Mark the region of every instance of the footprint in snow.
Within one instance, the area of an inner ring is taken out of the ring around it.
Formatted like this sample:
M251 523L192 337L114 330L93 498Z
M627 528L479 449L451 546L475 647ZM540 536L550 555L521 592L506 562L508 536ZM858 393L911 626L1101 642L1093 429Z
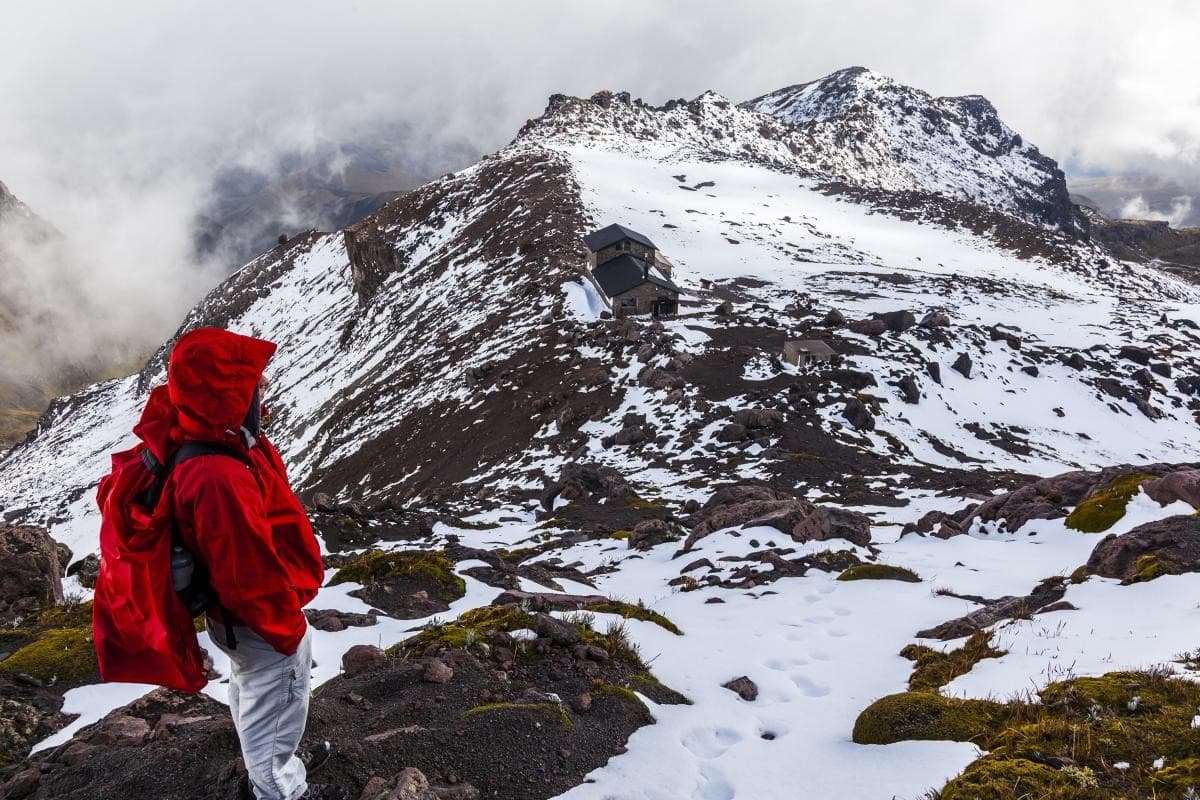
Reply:
M701 800L735 800L735 789L721 770L711 765L704 765L700 771L700 780L692 796Z
M842 628L830 628L827 632L828 635L832 637L839 638L844 637L848 635L848 631Z
M742 736L734 730L727 728L693 728L682 737L681 742L685 748L699 758L710 759L716 758L742 740Z
M776 658L765 661L764 663L768 668L781 671L785 671L798 666L802 666L809 663L806 659L800 658Z
M823 697L829 695L831 691L829 687L814 681L800 674L790 676L792 681L807 697Z

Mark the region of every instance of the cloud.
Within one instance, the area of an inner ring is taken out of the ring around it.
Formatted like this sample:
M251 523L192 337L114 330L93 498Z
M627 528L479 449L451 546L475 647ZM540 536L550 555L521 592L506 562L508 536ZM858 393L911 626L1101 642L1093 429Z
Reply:
M1139 194L1129 199L1121 208L1119 217L1125 219L1140 219L1166 221L1173 227L1177 228L1182 227L1191 216L1193 208L1193 197L1186 195L1171 198L1170 210L1164 211L1152 207L1143 195Z
M123 307L147 342L159 341L224 266L196 263L190 238L195 215L211 201L212 175L230 167L276 173L285 154L331 152L372 136L417 165L443 165L471 150L488 151L504 145L553 92L587 95L601 88L623 89L657 103L712 88L739 100L859 63L936 94L985 94L1013 127L1078 173L1147 172L1200 182L1200 98L1193 77L1200 69L1200 51L1191 41L1200 24L1200 6L1182 1L1158 4L1154 13L1131 14L1125 2L972 2L937 0L915 4L857 0L760 1L672 0L583 4L546 0L421 4L376 0L273 0L264 2L121 0L102 4L24 3L6 9L0 44L7 65L0 78L0 180L61 229L78 255L73 278L96 307Z

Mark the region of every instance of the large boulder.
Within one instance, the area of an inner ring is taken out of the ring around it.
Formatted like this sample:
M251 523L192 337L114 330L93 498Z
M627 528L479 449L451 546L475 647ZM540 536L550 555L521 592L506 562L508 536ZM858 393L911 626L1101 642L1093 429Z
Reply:
M1075 471L1037 480L1016 490L987 498L967 516L954 514L955 527L965 533L976 519L982 522L1000 522L1006 531L1015 532L1028 522L1037 519L1057 519L1066 517L1071 509L1106 493L1111 493L1114 485L1129 480L1144 480L1147 493L1161 503L1192 497L1194 483L1200 476L1200 464L1151 464L1138 466L1118 465L1095 471Z
M739 484L719 490L694 517L693 528L684 545L684 552L690 550L696 542L713 531L734 526L749 527L772 527L799 542L844 538L856 544L866 545L870 540L870 519L860 513L832 507L819 507L808 501L768 487L752 484Z
M542 506L548 510L553 509L554 501L560 497L567 502L575 502L589 500L596 502L605 501L622 501L633 494L634 490L617 469L592 462L579 463L573 462L563 466L557 481L547 487L541 498Z
M865 319L863 320L854 320L849 323L849 329L855 333L871 336L880 336L887 331L887 325L883 320L875 319Z
M732 416L733 423L743 426L748 429L758 429L771 427L783 422L784 417L782 413L776 409L748 408L736 410Z
M1118 356L1122 359L1129 360L1142 365L1148 365L1155 354L1150 350L1145 348L1134 346L1122 346L1119 350Z
M63 602L62 571L55 542L44 529L33 527L18 527L0 526L0 563L4 564L0 572L0 624L10 623L17 618Z
M969 379L971 375L973 367L973 361L967 353L960 353L952 365L953 369Z
M920 322L920 326L924 328L933 328L948 327L951 323L949 316L945 312L931 311L924 316Z
M100 563L99 558L96 554L92 553L82 559L71 564L66 570L67 576L76 576L82 586L93 589L99 574Z
M342 666L345 676L353 676L382 666L387 663L387 657L383 650L373 645L362 644L352 646L342 655Z
M627 541L630 549L645 551L665 542L671 538L671 529L666 521L659 519L649 519L639 522L631 531Z
M842 410L843 416L854 429L868 431L875 429L875 419L865 404L857 398L848 398L845 403Z
M835 507L819 506L793 526L790 534L797 542L824 541L837 538L844 539L860 546L868 546L871 540L870 518L859 512Z
M719 529L740 525L787 506L796 500L787 493L757 484L737 484L719 489L694 515L692 521L692 531L687 547L696 539Z
M1183 501L1195 508L1200 509L1200 469L1186 469L1167 474L1160 478L1146 482L1142 486L1142 490L1151 498L1160 504L1165 506L1177 501Z
M915 326L917 323L915 316L912 312L905 310L873 314L873 318L883 322L888 330L894 332L902 332Z
M1086 567L1089 574L1118 579L1128 583L1150 580L1163 575L1188 573L1200 571L1200 517L1190 514L1170 517L1141 525L1122 535L1109 534L1097 544L1088 560Z

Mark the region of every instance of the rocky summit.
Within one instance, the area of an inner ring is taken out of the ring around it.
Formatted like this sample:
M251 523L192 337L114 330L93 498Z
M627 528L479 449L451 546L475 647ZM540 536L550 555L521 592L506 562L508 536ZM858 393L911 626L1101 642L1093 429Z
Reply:
M1005 124L984 97L938 98L858 67L739 103L712 92L655 107L617 91L581 98L558 95L501 150L401 197L346 230L304 232L263 253L210 292L179 327L220 326L273 340L269 426L325 546L329 581L307 612L316 637L311 738L336 743L327 778L362 798L771 798L787 791L813 797L1009 797L1015 785L1035 797L1184 797L1200 786L1191 620L1200 597L1197 548L1200 291L1163 251L1131 247L1070 200L1059 166ZM196 698L135 686L97 686L87 618L98 541L94 487L164 373L170 340L138 372L57 400L0 463L0 546L25 577L1 583L0 790L5 798L233 797L243 771L225 704L228 664L206 638L213 682ZM635 313L648 296L659 316Z

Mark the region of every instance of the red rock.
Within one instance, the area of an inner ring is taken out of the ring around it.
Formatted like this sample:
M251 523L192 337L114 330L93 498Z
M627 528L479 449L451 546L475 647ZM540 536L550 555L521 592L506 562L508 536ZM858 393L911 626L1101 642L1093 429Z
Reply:
M387 656L380 648L370 645L355 645L348 649L342 658L342 667L346 677L356 675L386 663Z

